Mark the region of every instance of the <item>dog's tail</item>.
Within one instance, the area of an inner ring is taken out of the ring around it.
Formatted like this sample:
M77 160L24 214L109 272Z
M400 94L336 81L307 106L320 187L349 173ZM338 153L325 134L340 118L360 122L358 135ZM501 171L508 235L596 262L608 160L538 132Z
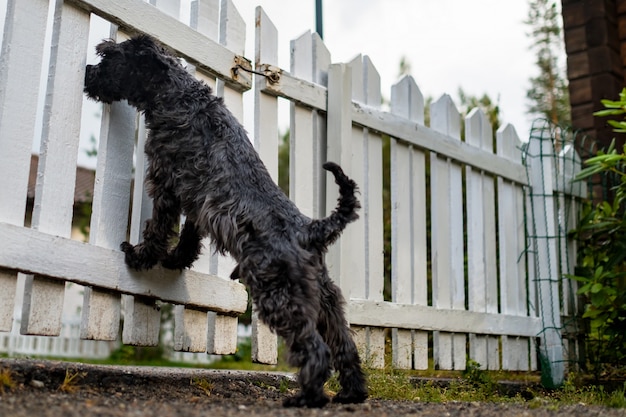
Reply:
M358 189L356 184L351 178L347 177L339 165L333 162L327 162L322 166L325 170L329 171L334 175L336 184L339 186L339 195L337 207L327 218L313 220L310 226L311 241L326 246L335 242L348 223L355 221L359 217L356 211L361 207L360 203L355 195Z

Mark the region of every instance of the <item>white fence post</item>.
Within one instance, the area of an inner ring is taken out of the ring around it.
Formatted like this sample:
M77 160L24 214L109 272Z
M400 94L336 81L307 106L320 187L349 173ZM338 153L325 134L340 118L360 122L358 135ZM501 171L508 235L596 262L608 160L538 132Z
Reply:
M531 206L533 222L529 222L529 235L533 244L531 250L534 254L535 264L529 266L535 270L535 279L540 317L543 323L543 330L539 337L541 341L539 352L542 369L542 381L545 386L552 387L557 387L562 384L564 376L563 349L561 338L561 321L559 303L559 273L557 247L557 232L555 222L555 206L553 190L555 169L553 160L554 148L550 131L550 126L546 124L542 129L539 137L532 137L528 145L528 153L531 188L529 197Z
M470 311L493 313L498 313L498 290L496 256L496 219L494 178L484 171L470 166L466 166L467 246L468 270L468 305ZM487 152L493 153L493 131L488 118L481 109L475 107L465 119L465 141ZM469 346L470 358L479 363L483 369L500 369L499 341L498 337L470 334Z
M137 116L136 111L126 103L116 102L110 105L103 105L97 164L90 227L89 240L91 244L118 251L120 243L126 239L132 175L132 159L134 147ZM90 287L85 287L83 299L81 338L99 340L118 340L121 311L121 299L119 294ZM116 39L117 27L111 26L111 38Z
M278 155L279 140L278 123L278 98L262 93L261 88L265 83L264 76L256 74L254 80L254 144L256 149L267 168L273 180L278 184L278 170L279 166ZM255 67L257 71L262 71L261 65L266 65L278 67L278 32L276 28L260 6L255 9L256 16L255 39ZM252 360L259 363L276 364L278 355L277 346L278 340L276 335L264 324L260 322L257 313L253 310L252 321Z
M40 82L40 76L49 3L36 0L8 0L5 20L3 41L0 56L0 194L2 198L2 205L0 209L0 221L20 226L24 225L28 181L32 144L30 138L34 137ZM11 331L13 321L17 283L17 273L0 270L0 331Z
M498 176L497 180L498 200L499 257L500 279L500 301L502 313L523 316L528 316L528 296L526 274L526 266L523 255L525 248L524 194L521 186ZM533 370L528 359L535 356L535 343L531 339L519 337L502 336L502 370ZM521 149L522 145L512 125L504 125L497 132L497 154L518 165L522 161Z
M70 237L73 209L77 154L80 128L80 120L83 96L84 70L90 14L57 0L55 8L55 14L52 37L51 58L43 125L43 135L38 172L33 220L33 228L43 232L66 237ZM61 329L61 318L65 288L65 282L37 276L27 276L25 286L21 331L25 334L58 335Z
M438 156L434 151L430 153L431 181L431 213L433 305L439 308L465 309L463 232L464 228L463 219L462 175L461 166L448 158ZM433 336L434 340L434 353L435 367L441 369L465 369L466 361L466 335L435 331ZM449 95L445 95L431 105L431 128L460 142L460 116Z
M426 188L426 160L424 151L391 137L390 141L391 215L392 254L391 263L392 301L396 303L411 304L426 306L428 294L427 277L427 236L426 215L427 211ZM392 329L392 360L394 368L407 369L428 369L428 332L413 330ZM423 96L412 77L406 76L391 88L391 112L419 124L424 125L424 101Z
M243 56L245 43L245 23L233 4L231 0L221 0L220 4L219 33L219 43L238 55ZM207 352L218 354L231 354L236 352L237 346L237 331L238 319L235 317L208 312L209 330ZM229 87L224 80L216 79L215 94L224 98L224 102L239 122L243 124L243 98L242 93ZM211 259L217 264L217 275L227 280L235 266L234 260L229 256L216 256Z
M354 126L352 130L351 150L352 158L351 171L347 172L359 185L362 208L360 213L361 219L346 230L344 244L349 240L359 261L355 268L349 271L350 276L346 276L348 271L344 270L342 280L348 278L351 282L350 294L352 298L376 301L383 301L384 274L383 255L383 232L382 139L380 135L366 128ZM356 101L374 108L380 107L381 101L380 76L369 58L359 56L349 63L352 68L352 98ZM373 368L384 368L384 350L385 342L384 329L366 326L353 326L357 342L364 355L366 363Z

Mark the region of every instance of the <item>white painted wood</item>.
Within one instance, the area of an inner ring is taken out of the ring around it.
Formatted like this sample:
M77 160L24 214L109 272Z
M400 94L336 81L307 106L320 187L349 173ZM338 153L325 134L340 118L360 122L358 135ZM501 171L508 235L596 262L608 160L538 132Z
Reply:
M37 101L39 94L40 75L48 10L48 4L35 0L9 0L7 5L2 48L0 55L0 191L2 198L0 209L0 221L23 226L32 144L30 138L34 137Z
M117 250L121 242L126 240L133 161L133 155L137 117L135 110L126 103L116 102L110 105L103 105L94 191L89 238L90 244ZM99 340L117 340L121 314L121 299L119 294L85 286L83 298L81 338ZM111 37L116 38L117 28L113 26L111 30Z
M157 8L172 17L176 19L180 19L181 4L181 0L153 0Z
M220 15L218 28L219 38L219 43L239 55L243 55L245 44L245 23L233 4L231 0L220 0ZM208 328L207 353L229 354L236 352L237 340L237 319L232 317L224 317L218 314L209 313L208 318ZM243 98L239 89L235 90L225 80L218 78L216 82L216 94L224 99L224 103L235 117L243 123ZM213 252L210 262L210 269L224 280L230 280L230 275L235 266L235 261L229 256L222 256Z
M569 231L575 229L578 225L581 206L578 196L586 195L584 181L574 181L581 168L581 161L572 144L564 146L558 154L555 179L557 183L555 189L558 200L558 207L555 219L560 236L567 236ZM566 274L574 274L577 258L577 240L569 238L558 240L559 248L561 283L561 312L564 322L571 321L576 324L576 317L582 316L584 310L579 303L577 292L579 286L577 281L565 277ZM565 365L573 364L579 361L580 345L585 342L575 334L581 330L574 324L573 334L566 330L563 331L564 355L569 362Z
M469 311L457 309L378 301L352 299L348 307L348 314L350 322L359 326L366 325L387 328L414 329L418 330L446 332L446 334L469 333L492 335L508 334L514 336L523 336L528 337L535 336L542 328L541 318Z
M254 79L255 90L254 103L254 145L274 181L278 184L278 148L279 144L278 119L278 105L276 97L263 93L261 87L265 82L265 77L255 74ZM255 67L258 71L261 64L278 65L278 33L276 28L260 6L256 8L255 43ZM252 360L259 363L276 364L278 355L277 344L277 336L265 325L261 323L256 312L253 312L252 321Z
M345 64L333 64L329 67L328 80L328 109L327 116L328 130L327 159L335 162L342 166L343 170L353 177L352 158L350 154L352 135L352 124L350 114L350 107L352 92L352 69ZM351 295L351 285L345 275L355 272L352 253L353 249L350 245L350 239L345 232L334 245L330 247L326 257L327 266L330 274L341 290L345 299L350 301ZM331 174L326 174L326 198L327 212L331 212L335 208L337 196L336 191L336 185ZM350 229L358 228L357 223L351 225ZM343 244L343 240L349 243Z
M263 92L277 97L281 97L304 106L319 110L326 111L327 107L327 88L318 84L300 79L281 69L275 66L264 65L260 69L276 75L277 81L274 82L267 78L262 79L263 84L260 86Z
M174 50L188 61L205 71L215 76L223 79L233 88L241 91L249 89L251 85L251 78L249 74L243 71L233 72L236 55L230 50L149 4L141 0L127 0L123 2L115 2L108 0L67 0L67 2L94 13L119 26L121 30L131 33L143 32L156 37L162 42Z
M528 315L528 293L526 289L526 270L522 255L525 250L524 195L521 187L502 178L498 178L497 183L499 200L498 204L499 226L500 288L501 311L506 314L513 314L523 316ZM529 352L529 339L502 336L502 369L509 370L529 370L529 357L536 354L533 350ZM512 125L504 125L497 131L497 151L499 155L516 164L521 163L521 143Z
M348 241L352 249L355 263L349 274L341 278L351 280L351 297L361 298L379 301L383 300L384 273L383 258L382 160L382 140L379 135L364 128L352 127L352 171L348 173L359 185L361 192L361 219L349 227L344 234L347 238L341 242L346 245ZM358 56L349 64L352 68L352 86L353 100L372 106L379 106L381 102L380 77L369 58ZM373 368L384 368L384 336L383 329L367 328L365 329L355 329L356 343L365 347L365 362Z
M138 346L158 346L159 342L160 322L161 316L159 307L154 300L144 299L133 297L123 297L124 309L124 324L122 334L122 341L124 344Z
M425 156L423 152L392 137L390 148L391 168L391 213L392 253L391 277L392 283L392 302L427 305L428 287L427 289L426 178ZM392 361L394 368L407 369L428 369L428 332L392 330ZM424 99L412 77L405 77L391 88L391 112L419 123L424 123Z
M207 348L207 337L208 319L207 312L186 308L181 305L175 305L174 310L175 323L174 332L174 344L173 348L175 351L190 352L206 352Z
M553 215L555 208L554 197L551 196L554 182L553 176L554 171L551 156L554 152L549 129L542 129L540 137L533 137L529 143L528 157L531 165L530 178L532 186L531 196L532 214L534 218L529 234L533 243L532 249L535 253L535 266L535 278L537 282L537 296L539 304L538 312L543 321L544 329L540 334L541 344L539 353L542 357L542 365L550 368L543 370L544 383L549 386L560 386L564 378L563 349L560 332L561 324L558 296L558 266L557 249L554 244L550 244L556 234L555 220Z
M43 125L42 141L38 171L32 226L38 230L63 236L69 236L71 232L77 152L80 129L80 120L83 92L84 72L89 22L89 15L71 6L59 3L56 7L53 27L50 65ZM52 282L46 279L30 276L25 281L24 304L22 310L21 333L26 334L59 335L61 327L61 318L65 286L63 282ZM44 298L46 303L38 304Z
M439 157L434 151L430 155L431 179L431 222L432 232L431 251L433 298L433 305L438 308L450 308L464 310L465 306L464 288L463 217L462 175L460 166L447 158ZM434 351L435 367L441 369L464 369L466 354L465 348L466 338L465 334L452 334L441 332L434 332ZM449 96L445 95L431 105L431 125L432 129L448 136L448 141L453 140L460 142L460 115Z
M194 0L191 4L191 19L190 26L209 38L213 40L218 40L219 12L219 4L220 0Z
M8 224L0 223L0 235L4 236L0 241L0 264L9 269L49 276L83 285L96 286L126 294L133 294L144 297L157 298L165 302L187 305L234 315L244 313L247 307L247 294L242 284L224 280L218 277L187 270L180 274L176 271L167 270L158 266L149 271L136 272L125 267L123 252L98 247L93 245ZM32 249L24 254L23 247L28 247ZM90 268L83 267L90 264Z
M496 259L496 227L494 178L477 169L467 166L466 171L467 239L468 275L468 305L470 310L498 313L498 289ZM486 115L480 108L474 108L465 119L465 138L466 142L488 152L493 152L493 135L492 128ZM470 338L470 357L481 365L482 369L500 369L499 356L499 340L496 338L473 334Z
M290 107L291 122L290 127L290 197L303 213L314 218L324 217L325 209L325 193L322 192L325 185L325 171L321 168L326 159L326 118L317 110L303 107L295 102L291 102ZM330 53L318 35L308 31L297 39L291 41L291 73L302 80L319 84L327 82L327 73L330 62Z
M206 345L207 352L217 354L234 354L237 349L237 328L238 322L237 317L232 317L209 312L208 317L209 323L208 328L207 347Z
M294 102L290 102L290 133L289 197L306 216L313 217L320 217L316 205L319 200L315 195L316 191L315 187L318 183L320 169L315 163L320 158L316 154L318 138L314 137L312 110L299 106ZM312 43L311 31L307 31L297 39L291 41L291 72L294 76L312 83L313 62Z
M559 191L558 196L558 210L555 216L555 220L559 228L559 236L566 236L569 231L577 228L580 206L572 195L582 195L584 181L574 181L577 174L581 168L581 161L572 144L566 145L557 155L556 178L557 182L555 192ZM561 283L562 303L562 316L573 316L579 313L576 293L578 286L576 281L564 278ZM565 239L560 242L559 252L561 274L574 274L574 269L576 265L577 244L575 239Z

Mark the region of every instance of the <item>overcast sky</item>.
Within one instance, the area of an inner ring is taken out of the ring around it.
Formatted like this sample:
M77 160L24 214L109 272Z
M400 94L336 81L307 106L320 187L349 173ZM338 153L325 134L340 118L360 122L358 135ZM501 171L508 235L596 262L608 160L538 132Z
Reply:
M534 53L528 49L532 41L526 34L530 28L522 22L527 18L528 0L330 0L323 3L324 41L330 51L332 62L347 62L360 53L369 56L381 75L383 97L389 98L391 85L397 81L400 60L405 55L411 66L411 73L425 97L431 96L435 99L448 92L457 103L458 88L462 87L467 94L481 96L486 92L494 101L499 98L502 120L513 124L522 139L528 136L531 119L526 114L526 91L529 86L529 78L536 74ZM315 0L286 1L282 0L233 0L242 16L248 23L246 55L254 58L254 8L260 4L277 28L279 35L279 63L282 68L289 70L289 40L296 38L307 30L315 31Z

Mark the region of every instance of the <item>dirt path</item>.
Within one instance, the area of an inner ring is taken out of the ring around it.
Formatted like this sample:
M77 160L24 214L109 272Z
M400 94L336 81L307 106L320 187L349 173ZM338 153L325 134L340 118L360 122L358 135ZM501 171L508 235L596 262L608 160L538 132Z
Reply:
M12 377L17 386L0 394L0 417L60 416L67 417L83 417L100 416L123 417L183 416L187 417L266 416L371 416L375 417L408 416L479 416L483 417L550 416L589 416L626 417L626 411L576 405L553 410L548 407L530 409L522 404L456 403L437 404L431 403L389 401L370 399L364 404L345 406L332 404L322 409L286 409L281 406L282 400L294 386L293 377L289 374L170 368L100 366L47 361L0 359L0 370L10 369ZM77 375L75 379L61 390L67 375Z

